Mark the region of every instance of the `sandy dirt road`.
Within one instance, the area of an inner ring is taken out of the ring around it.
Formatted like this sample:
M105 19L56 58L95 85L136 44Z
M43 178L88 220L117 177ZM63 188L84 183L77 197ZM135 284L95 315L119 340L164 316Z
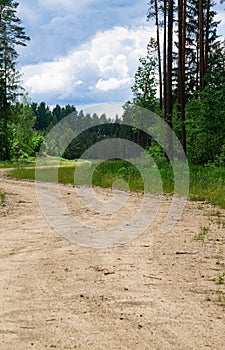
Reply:
M65 239L49 226L43 215L37 200L34 183L6 179L2 177L0 181L0 192L6 193L6 204L0 207L0 301L0 346L1 350L54 349L110 349L193 350L207 349L224 350L225 337L225 212L206 203L187 202L183 215L175 227L166 235L160 232L160 226L170 204L170 197L165 197L160 210L153 224L141 235L127 244L112 248L98 249L82 247ZM96 225L102 225L106 220L100 215L94 215L77 202L72 186L61 186L61 193L71 212ZM131 216L141 197L133 194L122 213L122 219ZM200 233L204 226L207 230L204 241L192 239ZM101 196L110 196L110 190L99 190ZM119 213L109 219L108 224L115 220L121 219Z

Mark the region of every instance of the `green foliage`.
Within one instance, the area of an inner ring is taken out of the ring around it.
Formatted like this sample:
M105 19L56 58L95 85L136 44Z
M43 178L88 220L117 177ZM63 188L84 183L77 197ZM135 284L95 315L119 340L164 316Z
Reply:
M154 38L151 38L147 47L147 53L145 57L139 59L141 64L138 68L134 78L134 84L131 88L134 96L134 103L140 106L148 109L155 112L156 104L156 94L157 84L156 77L158 65L157 52L157 44Z
M216 90L220 90L221 86L225 83L225 38L222 42L218 42L215 47L211 54L209 66L207 73L205 77L205 80L207 84L211 90L215 89Z
M44 141L41 149L42 155L46 154L49 156L61 157L63 153L65 147L64 145L69 143L69 139L73 139L74 132L73 131L68 124L67 122L63 123L63 132L57 132L59 131L53 128L51 131L51 139L47 141L49 142Z
M10 125L11 135L9 139L11 146L11 157L18 159L27 158L31 156L35 156L39 150L42 143L43 143L44 137L37 132L34 128L36 118L34 114L29 101L25 95L22 103L15 104L12 108L12 112L14 116L12 121Z
M157 164L164 163L166 163L166 159L164 150L162 148L157 142L153 140L151 145L148 149L148 151L149 155L153 157L155 160Z
M0 2L0 131L1 129L0 138L0 159L5 160L10 158L10 122L12 116L10 112L12 104L20 93L20 75L16 68L16 63L18 55L16 50L16 46L26 46L26 41L30 39L25 33L24 29L21 25L21 20L16 15L17 10L19 3L11 0Z
M36 130L44 130L48 128L52 120L51 117L51 112L49 108L46 104L45 102L41 102L39 105L36 103L32 103L32 106L33 114L36 116L35 125Z
M113 187L114 182L119 179L125 181L130 189L130 190L141 191L144 189L143 185L143 181L141 175L135 166L129 162L124 160L119 160L115 161L111 160L107 160L96 167L93 174L93 184L103 187ZM123 188L120 181L120 189L125 189L128 187Z
M224 147L225 141L224 142L225 128L225 83L216 89L212 89L208 85L204 91L200 93L187 105L186 110L187 122L186 120L187 132L187 152L190 162L194 164L204 164L215 161L220 162L220 157L223 158Z
M213 164L218 167L225 167L225 144L223 144L221 148L221 150L220 154L216 155Z
M12 152L14 152L15 148L18 148L21 156L27 155L34 155L33 152L33 140L35 131L34 130L34 125L35 119L31 109L29 105L25 104L18 104L15 108L15 113L19 114L18 115L18 120L16 121L18 122L13 125L13 133L14 133L13 137Z
M187 0L186 23L186 48L185 52L186 58L186 94L187 102L191 100L196 92L199 88L199 47L199 1L195 0ZM208 35L208 46L208 52L205 52L205 56L209 56L208 61L209 66L212 66L211 62L212 58L212 54L215 50L218 42L218 38L217 29L219 22L215 20L216 13L214 9L216 2L211 0L210 4L209 13L208 33L206 35L207 28L207 24L206 20L207 16L207 6L209 2L205 0L203 2L203 10L205 19L203 31L204 31L204 40L206 45L206 36Z

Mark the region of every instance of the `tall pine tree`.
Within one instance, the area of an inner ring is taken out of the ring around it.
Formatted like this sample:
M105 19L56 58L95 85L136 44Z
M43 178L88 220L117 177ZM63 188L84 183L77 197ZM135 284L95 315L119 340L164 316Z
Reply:
M17 9L20 3L10 0L0 0L0 159L4 160L10 157L9 127L10 111L10 106L16 99L20 92L19 72L17 70L16 66L18 55L16 48L18 45L22 46L26 46L26 42L30 39L25 33L25 30L21 24L21 20L17 17Z

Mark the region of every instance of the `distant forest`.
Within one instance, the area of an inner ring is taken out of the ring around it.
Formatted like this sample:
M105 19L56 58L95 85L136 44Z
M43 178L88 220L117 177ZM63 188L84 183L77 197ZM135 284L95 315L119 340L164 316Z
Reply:
M18 3L14 1L0 1L0 160L8 160L17 157L24 158L37 155L45 137L52 127L72 113L74 117L73 126L67 125L69 135L75 131L86 129L70 143L63 155L67 159L77 159L92 145L104 139L119 138L133 141L148 151L154 156L160 158L165 156L159 145L140 129L123 125L133 119L138 126L137 114L133 113L132 105L145 108L157 114L168 124L178 137L191 164L213 164L217 166L225 166L225 49L224 38L218 36L218 27L219 23L216 19L215 2L208 0L149 0L147 7L147 19L151 25L154 24L156 29L155 37L150 39L146 51L140 59L132 88L133 100L124 103L124 113L120 120L117 115L113 121L105 115L85 114L72 105L62 106L57 105L51 110L45 102L33 103L21 88L21 80L20 73L17 69L17 62L18 58L17 47L21 45L25 46L30 39L26 34L20 20L17 16ZM166 138L167 144L167 150L171 159L177 156L172 147L172 133L168 127ZM57 150L61 140L57 138L45 154L58 155Z

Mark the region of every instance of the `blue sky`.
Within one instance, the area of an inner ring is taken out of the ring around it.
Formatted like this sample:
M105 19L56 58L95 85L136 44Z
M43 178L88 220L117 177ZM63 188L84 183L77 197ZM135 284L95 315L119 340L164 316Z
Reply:
M23 21L27 34L32 38L27 48L19 48L19 67L23 74L24 86L32 100L38 102L44 101L50 105L71 103L77 106L116 102L121 104L131 98L131 90L132 80L138 65L139 58L145 55L148 41L151 36L155 36L154 26L146 21L147 4L149 0L42 0L21 0L18 15ZM225 35L225 23L224 6L218 6L218 17L223 22L220 28L220 33Z

